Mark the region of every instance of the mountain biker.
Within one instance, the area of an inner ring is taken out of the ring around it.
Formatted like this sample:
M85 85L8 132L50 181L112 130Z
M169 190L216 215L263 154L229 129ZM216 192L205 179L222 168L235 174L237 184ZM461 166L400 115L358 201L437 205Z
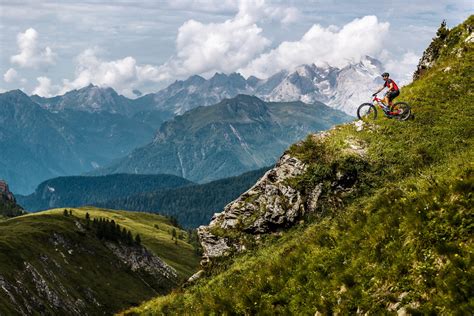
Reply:
M389 73L385 72L381 75L385 82L383 86L376 92L372 95L375 96L380 92L386 87L388 87L388 90L383 99L384 103L389 105L389 107L392 107L392 103L393 99L397 97L400 94L399 89L396 83L391 79L389 79Z

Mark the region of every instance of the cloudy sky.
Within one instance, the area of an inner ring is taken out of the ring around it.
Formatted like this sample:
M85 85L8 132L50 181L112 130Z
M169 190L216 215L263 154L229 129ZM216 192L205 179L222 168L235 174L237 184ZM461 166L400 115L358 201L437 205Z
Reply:
M341 67L366 55L378 58L395 78L403 82L409 80L416 64L424 49L430 42L442 20L446 19L449 27L455 26L474 13L474 6L471 0L395 0L391 1L373 0L179 0L160 1L146 0L28 1L18 0L14 1L0 0L0 91L20 88L29 94L52 96L93 83L102 86L110 86L126 96L132 96L134 88L144 92L157 91L175 80L198 74L207 77L217 72L240 72L245 76L253 75L264 78L282 69L291 69L303 63L328 64Z

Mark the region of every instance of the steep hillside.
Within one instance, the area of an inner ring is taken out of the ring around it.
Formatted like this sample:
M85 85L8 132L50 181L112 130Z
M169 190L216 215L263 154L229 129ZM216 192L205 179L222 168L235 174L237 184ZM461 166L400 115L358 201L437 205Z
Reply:
M173 175L145 175L123 174L114 174L116 175L101 176L95 177L79 176L63 177L55 178L42 182L36 189L34 193L28 196L18 196L19 203L29 211L37 211L51 208L68 207L75 207L87 205L97 205L106 201L122 198L132 195L166 189L170 189L193 184L193 182L187 180ZM120 207L111 207L115 209L120 209ZM146 209L134 209L140 211Z
M96 204L98 206L116 209L122 209L134 211L139 211L156 212L163 215L170 216L176 219L180 226L187 228L194 228L207 223L215 212L222 211L225 205L236 198L251 187L269 168L268 167L248 172L238 176L222 179L203 184L182 187L132 195L118 199Z
M130 155L111 167L96 171L103 174L116 173L136 173L149 174L164 173L177 175L198 182L205 182L232 176L273 164L281 153L288 145L312 131L325 130L336 124L353 119L339 111L334 110L320 103L310 104L299 102L291 102L283 103L265 102L255 97L240 95L232 99L227 99L215 105L196 108L163 124L158 131L153 142L132 152Z
M173 226L166 218L152 214L111 211L93 208L80 209L60 209L22 216L0 222L0 304L0 313L5 315L28 314L50 314L87 315L110 314L122 308L136 304L150 297L166 293L195 271L197 260L195 249L185 241L187 237L186 233ZM183 239L172 240L172 230ZM135 238L138 233L141 238L140 242ZM102 219L110 220L107 225ZM85 218L88 212L90 219Z
M447 314L470 315L474 314L473 215L474 176L472 162L474 158L474 128L472 123L474 92L472 77L474 69L474 15L465 22L447 33L435 59L417 81L402 89L400 99L410 103L416 116L415 120L403 122L383 118L371 123L357 122L340 126L325 133L309 135L306 140L291 146L275 167L251 189L229 205L206 226L199 229L206 269L195 285L147 303L126 313L163 314L267 314L271 315L376 314Z

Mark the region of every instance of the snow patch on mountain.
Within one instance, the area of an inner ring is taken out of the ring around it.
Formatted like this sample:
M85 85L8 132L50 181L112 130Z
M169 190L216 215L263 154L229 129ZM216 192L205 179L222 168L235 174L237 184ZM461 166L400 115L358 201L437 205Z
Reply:
M279 72L266 79L262 79L252 76L246 79L238 73L226 74L217 73L209 79L198 76L193 76L183 81L177 81L166 88L152 95L155 108L180 115L189 110L198 106L208 106L219 102L225 98L232 98L239 94L254 95L266 101L276 101L280 102L299 101L307 103L322 102L332 107L343 111L350 115L355 116L358 105L366 101L377 87L377 79L383 71L381 63L376 59L366 56L356 63L352 63L343 68L333 67L327 64L315 65L300 65L291 71L285 70Z
M282 79L282 81L268 94L263 93L257 89L256 95L267 101L292 101L299 100L306 103L311 103L318 101L345 112L350 115L354 116L359 105L367 100L380 83L376 83L382 71L382 66L380 62L366 55L360 62L349 65L341 69L333 67L328 65L321 67L314 65L303 65L297 68Z

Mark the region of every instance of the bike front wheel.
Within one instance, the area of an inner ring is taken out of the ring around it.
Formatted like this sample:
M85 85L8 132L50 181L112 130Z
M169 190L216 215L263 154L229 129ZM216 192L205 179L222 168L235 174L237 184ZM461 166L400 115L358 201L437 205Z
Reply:
M357 114L358 118L361 120L367 121L374 120L377 118L377 111L374 105L370 103L363 103L358 107Z
M407 103L403 102L399 102L394 104L391 110L395 117L399 120L404 121L409 119L411 115L411 109L409 105Z

